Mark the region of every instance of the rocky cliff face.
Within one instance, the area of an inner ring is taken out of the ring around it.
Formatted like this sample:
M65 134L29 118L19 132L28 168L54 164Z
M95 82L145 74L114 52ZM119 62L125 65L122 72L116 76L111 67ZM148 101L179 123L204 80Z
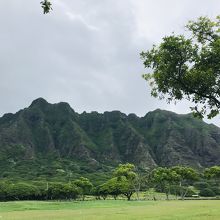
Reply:
M200 120L193 118L190 114L186 115L180 115L170 112L161 110L157 110L148 113L143 117L138 117L133 114L126 115L118 111L108 112L101 114L95 112L78 114L66 103L50 104L45 100L40 98L32 102L30 106L14 114L5 114L0 120L0 171L14 170L23 173L30 172L34 169L38 175L55 175L55 170L61 170L72 172L81 172L80 168L83 166L85 172L102 169L106 166L114 166L119 163L130 162L142 167L168 166L180 164L193 166L199 168L220 164L220 129L213 125L209 125Z

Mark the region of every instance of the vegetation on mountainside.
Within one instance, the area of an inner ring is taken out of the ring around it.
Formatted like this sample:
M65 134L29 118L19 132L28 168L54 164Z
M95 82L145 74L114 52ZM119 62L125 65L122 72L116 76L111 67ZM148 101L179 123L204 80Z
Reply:
M60 182L72 181L83 176L91 180L97 185L105 182L108 178L108 173L120 163L124 163L129 162L134 164L141 170L151 169L157 166L166 166L185 165L200 169L220 164L220 129L213 125L208 125L198 119L193 118L191 114L185 115L179 115L171 112L159 110L150 112L143 117L139 117L133 114L126 115L118 111L108 112L101 114L95 112L78 114L66 103L50 104L41 98L34 101L29 107L14 114L6 114L0 118L0 177L5 180L53 181Z

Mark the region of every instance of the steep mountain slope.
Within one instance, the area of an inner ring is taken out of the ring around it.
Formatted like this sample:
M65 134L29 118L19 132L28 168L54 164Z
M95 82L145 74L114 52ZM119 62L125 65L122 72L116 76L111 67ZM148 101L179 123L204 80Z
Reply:
M196 167L205 167L220 163L220 129L213 125L209 125L198 119L194 118L191 114L184 115L180 115L167 111L157 110L147 114L145 117L141 118L139 123L133 123L133 126L136 126L139 130L139 132L143 134L148 143L151 148L151 154L157 164L161 166L170 166L178 164L188 165Z
M188 165L200 168L220 164L220 129L213 125L209 125L200 120L193 118L190 114L186 115L179 115L171 112L159 110L151 112L140 118L133 114L126 115L118 111L108 112L101 114L95 112L78 114L66 103L50 104L45 100L40 98L32 102L30 106L14 114L5 114L0 120L0 168L1 176L5 178L28 178L32 179L41 178L63 178L67 179L84 174L89 175L92 173L103 173L120 163L129 162L134 163L142 168L160 166L168 166L180 164Z

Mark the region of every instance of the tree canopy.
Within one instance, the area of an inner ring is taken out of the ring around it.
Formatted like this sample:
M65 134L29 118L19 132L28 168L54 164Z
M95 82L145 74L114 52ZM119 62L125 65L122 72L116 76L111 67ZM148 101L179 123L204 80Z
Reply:
M205 174L204 172L205 177L209 179L209 178L212 179L210 178L220 179L220 166L211 166L213 167L207 168L205 170Z
M126 196L129 201L132 195L135 191L135 182L137 175L135 172L135 167L133 164L127 163L125 164L119 164L119 166L115 169L114 173L114 177L116 177L116 181L114 185L115 185L118 190L124 195Z
M212 118L219 114L220 106L220 16L217 16L214 21L207 17L201 17L194 21L189 21L186 27L188 32L187 35L177 35L173 33L171 36L165 36L159 45L154 45L152 49L141 53L141 57L143 61L145 68L150 68L154 71L143 75L144 79L148 81L152 87L151 94L152 96L167 100L168 102L186 99L195 104L191 108L195 116L202 118L206 115L210 118Z
M93 185L88 178L82 177L80 177L80 178L76 180L73 182L75 186L76 185L80 190L80 192L82 196L83 201L85 199L85 195L90 193L93 187Z

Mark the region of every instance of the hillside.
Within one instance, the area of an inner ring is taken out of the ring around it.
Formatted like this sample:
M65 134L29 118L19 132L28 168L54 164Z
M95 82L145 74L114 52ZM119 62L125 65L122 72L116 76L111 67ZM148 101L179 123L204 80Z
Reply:
M159 109L148 113L143 117L139 117L134 114L127 115L118 111L106 112L102 114L95 112L78 114L66 103L50 104L45 99L40 98L32 102L29 107L19 111L15 114L6 114L0 118L0 172L1 178L30 179L52 179L67 180L81 175L85 175L89 177L101 176L105 179L105 171L109 171L113 167L120 163L129 162L133 163L142 168L161 166L168 166L180 164L185 165L189 165L198 168L202 168L218 164L220 164L220 128L213 125L209 125L198 119L193 118L191 114L181 115Z

